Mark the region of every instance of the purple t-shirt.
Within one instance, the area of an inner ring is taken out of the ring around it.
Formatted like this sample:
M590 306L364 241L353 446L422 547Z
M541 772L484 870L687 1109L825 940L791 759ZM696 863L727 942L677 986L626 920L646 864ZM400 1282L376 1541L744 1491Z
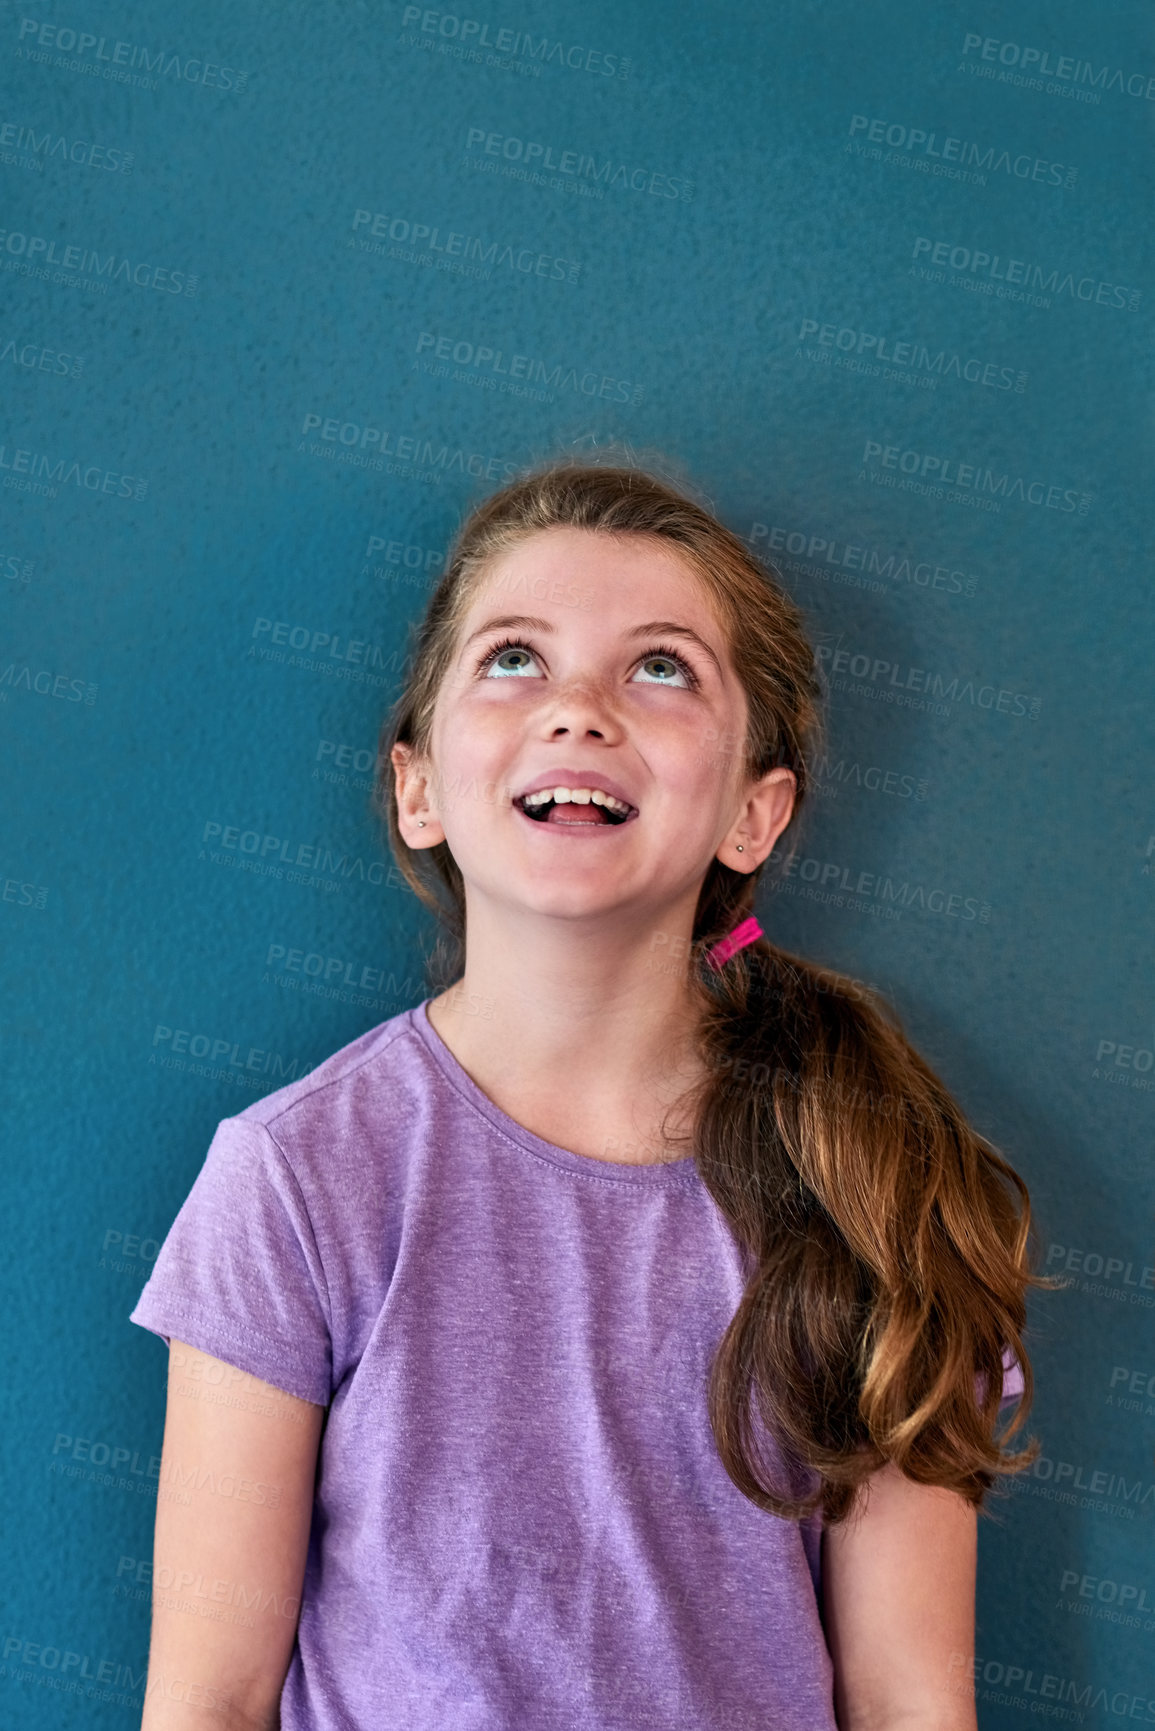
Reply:
M745 1259L690 1159L641 1166L595 1160L547 1143L509 1118L474 1084L432 1027L424 1003L365 1033L306 1076L223 1121L131 1317L302 1398L328 1406L297 1638L281 1699L282 1731L762 1731L834 1731L832 1667L819 1612L821 1515L793 1524L756 1509L732 1484L718 1457L705 1406L709 1361L743 1293ZM792 1483L806 1490L818 1481L797 1467ZM1022 1386L1014 1365L1005 1397Z

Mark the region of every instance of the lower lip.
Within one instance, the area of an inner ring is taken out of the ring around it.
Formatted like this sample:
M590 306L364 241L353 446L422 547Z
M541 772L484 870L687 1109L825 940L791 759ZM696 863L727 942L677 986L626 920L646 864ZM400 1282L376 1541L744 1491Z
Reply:
M601 822L556 823L530 818L518 805L513 808L526 824L534 830L554 834L566 834L585 838L604 835L620 833L637 818L636 812L627 817L624 823Z

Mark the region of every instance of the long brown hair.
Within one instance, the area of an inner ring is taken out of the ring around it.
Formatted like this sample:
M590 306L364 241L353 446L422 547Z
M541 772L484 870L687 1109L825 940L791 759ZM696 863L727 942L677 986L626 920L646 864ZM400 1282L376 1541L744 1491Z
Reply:
M895 1012L876 990L760 939L715 971L704 952L751 912L761 871L741 875L714 859L700 887L687 970L701 1003L700 1044L705 1079L695 1091L692 1142L697 1169L747 1258L747 1285L711 1365L707 1399L717 1450L732 1481L757 1507L796 1520L821 1507L827 1523L845 1519L866 1476L890 1461L917 1482L954 1489L980 1509L997 1473L1021 1472L1037 1457L1039 1442L1011 1455L995 1435L1007 1347L1023 1367L1024 1396L1004 1439L1022 1427L1034 1389L1023 1341L1026 1289L1055 1284L1036 1272L1028 1188L1006 1160L970 1125L938 1076L905 1038ZM443 923L431 970L442 987L459 977L464 957L465 885L446 843L411 853L400 834L390 752L399 742L426 756L438 691L456 653L460 622L495 558L526 536L554 526L656 537L677 547L715 604L749 708L741 764L751 780L782 764L796 776L795 823L805 800L823 729L822 696L801 611L772 572L703 505L642 468L563 459L521 476L478 505L461 527L419 629L408 682L382 727L376 796L399 867L418 897ZM775 1484L755 1435L761 1420L782 1454L820 1476L817 1490Z

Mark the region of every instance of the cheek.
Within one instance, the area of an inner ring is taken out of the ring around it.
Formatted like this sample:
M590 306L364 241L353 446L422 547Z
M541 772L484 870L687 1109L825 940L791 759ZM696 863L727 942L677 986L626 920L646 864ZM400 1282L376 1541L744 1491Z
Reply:
M450 830L457 830L457 843L468 848L471 829L501 809L508 801L512 791L507 785L509 716L500 714L501 705L473 704L445 715L442 725L434 730L433 755L437 768L437 796L440 813Z
M717 834L735 819L740 804L742 756L720 730L707 729L706 737L697 740L678 783L679 805L686 815L687 832L698 839L708 838L712 847Z
M690 798L705 798L711 803L715 803L729 782L734 765L733 736L726 726L715 718L698 713L678 718L676 725L663 729L662 739L654 741L654 760L660 764L659 776L669 787Z
M509 705L493 698L484 688L468 688L447 702L436 718L433 734L433 748L436 760L443 764L473 762L500 746L510 724Z
M470 701L462 705L455 719L452 743L453 754L460 760L479 766L485 763L499 765L517 755L524 741L531 716L532 696L521 691L500 690L475 693Z

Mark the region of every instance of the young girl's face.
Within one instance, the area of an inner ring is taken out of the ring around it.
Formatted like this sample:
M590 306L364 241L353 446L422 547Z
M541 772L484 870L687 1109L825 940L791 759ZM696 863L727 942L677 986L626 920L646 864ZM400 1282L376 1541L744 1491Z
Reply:
M436 700L430 748L432 810L465 881L467 896L558 917L658 914L688 899L692 906L709 863L734 828L741 806L747 699L731 663L725 632L692 568L658 539L557 527L533 534L499 557L480 584L458 637L457 654ZM525 794L555 787L597 790L629 805L627 821L613 823L597 801L545 805L546 821L527 815L518 802Z

